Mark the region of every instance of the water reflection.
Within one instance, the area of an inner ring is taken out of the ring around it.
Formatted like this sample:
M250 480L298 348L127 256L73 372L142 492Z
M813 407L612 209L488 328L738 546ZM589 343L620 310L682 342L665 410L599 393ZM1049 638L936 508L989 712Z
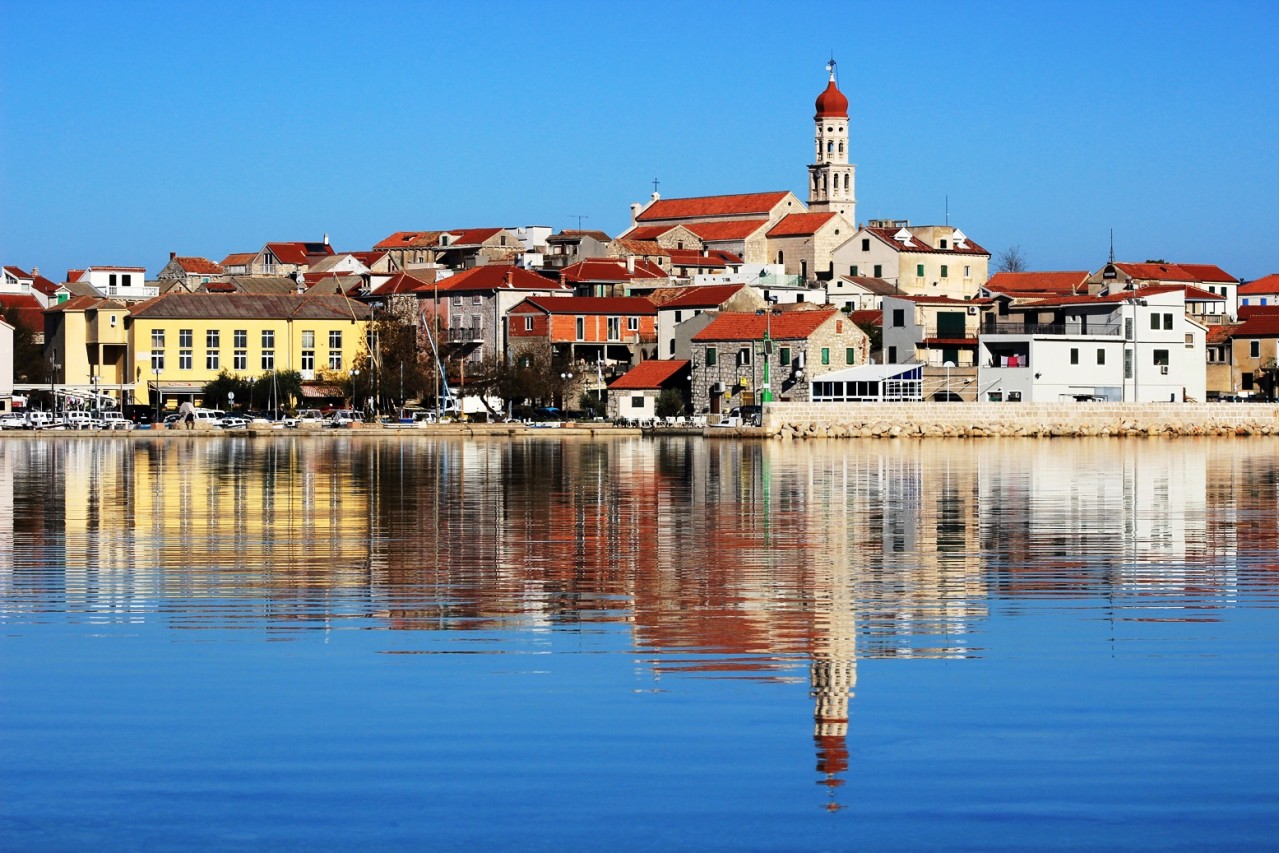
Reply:
M0 442L0 602L10 630L56 612L95 624L137 624L156 619L175 629L255 629L276 640L314 629L528 632L614 625L626 631L655 684L664 676L745 678L790 684L807 667L818 780L833 793L849 770L848 726L858 658L977 658L992 605L1016 615L1019 602L1035 599L1101 600L1117 632L1126 620L1209 620L1248 592L1271 601L1276 567L1276 464L1272 446L1258 441L1065 441L743 443L674 437L660 440L477 440L276 437L212 441L8 440Z

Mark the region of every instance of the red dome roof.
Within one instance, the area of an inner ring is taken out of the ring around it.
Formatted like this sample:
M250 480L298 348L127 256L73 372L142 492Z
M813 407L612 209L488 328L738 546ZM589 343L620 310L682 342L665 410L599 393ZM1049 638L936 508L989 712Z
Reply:
M817 98L815 104L816 112L815 119L830 117L847 118L848 99L841 93L832 79L826 88Z

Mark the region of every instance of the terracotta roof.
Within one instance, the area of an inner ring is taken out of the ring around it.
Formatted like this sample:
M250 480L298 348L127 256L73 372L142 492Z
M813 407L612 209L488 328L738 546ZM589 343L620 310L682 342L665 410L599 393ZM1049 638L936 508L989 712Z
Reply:
M1244 320L1263 315L1279 314L1279 304L1271 305L1241 305L1238 309L1238 316L1240 320Z
M334 254L330 245L322 242L276 242L274 243L267 243L265 248L270 250L281 263L295 265L307 265L311 256L322 256Z
M1026 292L1034 292L1050 294L1076 295L1087 290L1085 283L1090 274L1089 270L1075 271L998 272L984 285L988 290L1011 295Z
M104 303L109 301L98 295L76 295L46 309L44 313L57 313L81 311L97 307ZM112 304L119 306L120 302Z
M388 254L386 251L358 251L347 253L362 263L367 267L371 268Z
M878 238L891 247L899 251L921 253L936 253L961 255L989 255L989 252L969 238L964 241L966 245L961 249L955 247L953 241L949 248L945 249L934 248L919 237L911 233L911 246L897 240L894 235L901 229L890 228L866 227L864 230Z
M18 322L33 332L41 332L44 328L44 309L37 298L30 293L20 294L0 293L0 313L7 313L10 309L15 311Z
M1208 264L1193 264L1179 263L1178 266L1194 275L1199 282L1213 282L1237 284L1238 280L1223 270L1219 266Z
M608 385L608 390L650 390L660 388L681 371L687 369L690 363L688 360L658 360L654 359L641 362Z
M3 267L4 271L8 272L15 277L21 279L31 279L32 276L18 267L7 265Z
M80 277L84 274L85 270L81 269L69 269L65 279L66 282L73 282L78 281Z
M1186 300L1199 302L1208 301L1225 301L1225 296L1221 294L1216 294L1191 285L1185 285L1184 290ZM1140 288L1138 292L1148 289L1146 288Z
M642 259L634 261L634 272L628 270L625 260L606 258L590 258L566 267L562 272L563 281L567 283L592 282L624 282L639 279L664 279L668 277L666 272L651 262Z
M401 248L429 248L438 245L439 238L443 232L439 231L408 231L404 232L396 232L374 245L374 250L385 250Z
M133 272L139 272L146 273L145 267L124 266L102 265L94 265L87 268L96 271L108 271Z
M705 285L684 288L681 295L662 304L662 309L673 308L716 308L741 292L748 285L742 284L728 284L726 285Z
M476 228L445 232L453 236L448 246L443 248L451 249L457 247L466 247L478 245L498 234L504 229L500 228Z
M950 298L951 297L919 295L894 294L892 298L924 305L951 305L955 306L986 305L994 304L994 300L990 298L978 298L966 300Z
M897 287L884 280L879 278L859 276L840 276L840 280L855 284L873 294L880 295L893 295L897 293Z
M1235 326L1224 324L1209 326L1205 336L1205 342L1208 344L1219 344L1227 342L1231 337Z
M1257 314L1237 325L1229 327L1231 331L1230 337L1234 338L1279 336L1279 314Z
M184 257L178 256L173 259L185 272L195 274L223 274L224 270L221 266L206 258L200 257Z
M775 206L788 195L785 191L670 199L658 199L636 217L639 222L658 220L681 219L693 219L707 217L742 216L754 214L767 216Z
M134 305L129 310L133 317L187 319L368 319L371 315L370 307L337 294L250 294L242 293L224 294L171 292Z
M606 233L596 230L564 230L547 238L547 243L557 243L578 241L584 237L588 237L601 242L607 242L611 239Z
M431 293L436 291L440 288L435 282L429 279L417 277L410 272L401 272L394 275L378 287L371 291L371 295L378 296L411 293Z
M617 252L622 252L627 255L650 257L664 257L669 256L669 251L653 240L639 240L623 238L618 238L610 242L611 250Z
M685 227L706 242L744 240L768 224L769 219L746 219L740 220L684 223Z
M567 314L656 315L656 309L652 302L642 297L534 297L527 298L522 304L533 306L550 314Z
M58 284L40 275L33 275L34 287L45 295L50 296L60 288Z
M561 283L525 269L509 265L486 265L473 268L441 280L438 285L439 292L492 292L498 290L547 290L554 291L566 289ZM430 289L432 285L426 285L424 289Z
M672 249L667 251L673 265L687 267L695 266L700 267L721 268L733 265L740 265L744 262L737 254L722 250L707 250L705 254L701 251L695 249L683 250Z
M836 214L832 212L819 212L815 213L800 213L790 214L782 218L766 235L771 238L775 238L812 235L828 222L835 218Z
M223 259L220 264L224 269L233 266L248 266L258 254L251 252L249 253L236 253L230 254Z
M624 233L617 239L624 240L654 240L664 234L681 226L675 225L656 225L654 226L637 226Z
M859 325L864 326L869 325L882 326L883 314L881 310L873 310L854 311L849 314L850 319Z
M1170 281L1179 281L1188 282L1198 280L1192 273L1175 264L1151 262L1144 263L1115 263L1114 267L1129 277L1141 280Z
M1067 297L1055 297L1043 300L1034 300L1021 303L1013 303L1011 309L1049 307L1061 305L1110 304L1118 304L1128 300L1139 298L1139 291L1121 290L1108 295L1083 295ZM1171 286L1162 285L1140 288L1140 294L1147 295L1154 295L1174 291L1184 291L1184 286Z
M774 314L770 324L766 315L762 314L738 312L727 312L719 314L702 330L693 336L692 340L698 342L762 340L766 330L770 331L772 340L784 340L807 339L826 321L837 314L835 309L825 310L797 311Z
M960 346L975 345L979 342L977 338L923 338L922 343L928 346Z
M847 118L848 100L837 87L832 75L827 87L818 97L815 102L815 118Z
M1243 295L1266 294L1279 293L1279 273L1274 273L1248 283L1239 287L1239 294Z

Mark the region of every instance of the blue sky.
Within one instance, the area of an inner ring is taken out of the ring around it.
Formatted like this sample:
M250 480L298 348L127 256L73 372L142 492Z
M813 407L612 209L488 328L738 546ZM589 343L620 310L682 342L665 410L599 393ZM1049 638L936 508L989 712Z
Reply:
M664 197L790 189L805 199L814 100L825 84L824 64L833 50L850 107L851 158L857 165L857 219L889 217L925 224L949 220L994 253L1016 244L1036 269L1095 269L1105 261L1111 227L1119 259L1215 263L1248 280L1279 270L1279 168L1276 164L1279 2L1066 3L654 2L633 6L598 3L93 3L0 1L0 259L60 279L67 268L95 264L144 265L153 276L173 252L219 258L275 240L318 239L327 231L338 250L364 249L397 230L530 225L597 228L616 235L628 225L629 203L647 198L657 177Z

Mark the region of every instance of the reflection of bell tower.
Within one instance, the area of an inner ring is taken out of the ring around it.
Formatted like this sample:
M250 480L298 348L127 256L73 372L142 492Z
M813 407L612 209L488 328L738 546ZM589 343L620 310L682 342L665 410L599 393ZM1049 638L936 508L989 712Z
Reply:
M848 730L848 704L856 683L856 623L851 560L844 547L833 544L847 542L847 536L833 536L831 540L833 547L814 577L813 593L815 597L810 672L810 695L815 699L814 720L814 741L817 757L817 771L825 776L821 781L829 790L828 810L834 811L842 808L835 800L835 790L844 783L841 774L847 771L849 758L846 742Z
M814 212L835 212L841 215L850 223L855 223L855 165L849 164L848 99L841 93L835 82L835 62L833 57L827 66L829 73L828 85L815 102L815 162L809 166L809 209Z

